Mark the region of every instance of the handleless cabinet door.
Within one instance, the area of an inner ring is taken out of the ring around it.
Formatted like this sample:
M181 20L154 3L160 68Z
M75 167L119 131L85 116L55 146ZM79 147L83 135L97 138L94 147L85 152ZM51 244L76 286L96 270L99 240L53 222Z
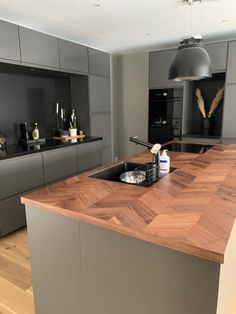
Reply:
M89 72L92 74L96 74L108 77L110 77L110 55L107 53L93 49L89 48Z
M234 42L229 42L227 67L226 82L227 83L236 83L236 41L232 41Z
M97 142L93 142L85 144L79 145L77 146L78 162L78 167L79 173L83 172L85 171L102 165L102 141L95 141Z
M102 158L103 164L111 163L112 161L112 147L110 146L108 147L104 147L102 151Z
M44 173L45 183L49 183L57 180L63 178L71 176L77 173L77 157L76 146L73 146L69 147L57 149L56 149L49 151L43 152L43 157Z
M90 107L90 111L95 113L96 112L110 112L111 110L110 89L110 79L105 77L95 76L91 75L89 79L89 83Z
M109 113L106 113L102 114L91 114L91 135L94 136L99 136L103 137L103 145L104 147L109 146L111 146L111 114Z
M5 160L0 160L0 174L1 182L0 195L0 199L6 198L12 195L26 191L34 188L39 186L43 184L43 175L42 156L40 153L36 153L27 156L17 157Z
M45 67L55 69L59 69L59 59L58 40L57 38L49 35L45 34L26 28L21 27L19 28L21 49L22 63L31 64Z
M11 232L17 229L26 225L25 209L23 204L21 204L20 197L20 195L18 195L2 201L0 201L0 236L2 236Z
M236 138L236 130L235 123L236 109L235 102L236 88L236 84L231 84L233 85L226 85L225 91L224 104L223 118L222 129L222 137L227 138Z
M80 72L78 73L83 72L87 73L88 71L88 48L75 43L60 39L59 40L59 47L60 65L60 69L67 71Z
M227 56L228 48L228 42L221 42L223 43L218 43L208 44L204 45L204 46L210 57L212 64L212 70L216 72L219 71L226 71Z
M16 61L12 63L19 63L20 61L20 52L19 41L18 26L7 22L3 21L0 20L0 59L6 59L1 61L4 62L10 62L7 60Z

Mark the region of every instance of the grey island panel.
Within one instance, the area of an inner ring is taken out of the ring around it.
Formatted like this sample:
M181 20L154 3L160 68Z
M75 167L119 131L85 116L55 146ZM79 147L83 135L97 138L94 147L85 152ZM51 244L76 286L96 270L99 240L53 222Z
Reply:
M32 268L36 314L52 313L63 314L70 309L71 314L79 313L84 314L160 314L216 314L216 310L220 265L186 254L156 245L109 230L68 218L42 209L26 206Z

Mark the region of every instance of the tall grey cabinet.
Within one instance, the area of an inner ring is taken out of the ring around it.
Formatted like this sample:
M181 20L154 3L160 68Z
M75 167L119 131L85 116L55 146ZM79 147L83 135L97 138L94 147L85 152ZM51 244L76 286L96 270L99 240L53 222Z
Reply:
M89 49L89 100L90 122L90 127L91 135L96 136L103 136L103 144L102 155L103 163L111 162L112 158L112 150L111 123L111 112L110 79L110 59L109 54L93 49Z
M227 67L226 78L225 92L224 103L223 126L222 134L223 140L223 141L230 142L236 142L236 128L235 124L236 108L235 104L236 88L236 57L235 59L236 51L236 41L231 41L233 42L229 42L228 53Z

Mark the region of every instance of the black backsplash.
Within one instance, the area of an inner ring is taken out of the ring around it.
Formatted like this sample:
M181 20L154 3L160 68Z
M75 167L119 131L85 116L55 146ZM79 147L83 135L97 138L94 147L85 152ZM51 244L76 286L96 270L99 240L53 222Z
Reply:
M70 111L72 106L71 101L71 96L70 77L63 77L61 74L56 77L56 72L52 72L51 77L49 71L45 72L45 76L41 69L40 72L26 73L17 71L16 73L7 71L0 71L0 130L3 131L7 139L7 144L12 144L17 143L20 136L20 124L25 122L32 123L37 122L40 130L40 137L51 138L55 120L55 111L57 101L68 113Z
M201 129L201 124L202 116L197 106L197 101L195 93L198 87L201 91L202 95L204 99L205 105L206 114L209 112L210 106L218 90L224 86L225 82L225 73L216 73L218 74L213 74L212 78L193 82L193 95L192 106L193 104L192 111L192 128L191 135L201 135L202 130ZM211 118L209 134L211 136L221 136L222 123L223 109L224 100L222 100L219 106L213 114Z

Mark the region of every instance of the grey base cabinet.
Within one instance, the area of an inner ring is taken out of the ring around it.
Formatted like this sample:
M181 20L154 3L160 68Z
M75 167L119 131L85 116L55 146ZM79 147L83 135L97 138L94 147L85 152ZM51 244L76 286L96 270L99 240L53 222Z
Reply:
M0 237L5 235L17 229L26 225L25 208L23 204L21 204L20 197L20 195L18 195L13 197L0 201Z
M78 166L78 173L84 172L85 171L102 165L103 164L102 151L102 141L98 141L100 142L96 142L80 145L77 146Z
M40 153L36 154L25 156L8 159L0 161L0 175L2 184L0 190L0 200L12 196L16 194L26 192L24 191L30 190L39 186L43 185L44 182L43 177L43 170L42 157Z
M73 175L77 173L77 157L76 146L72 146L70 147L57 149L49 151L43 152L42 154L43 158L44 176L44 182L45 184L67 177Z
M24 204L23 206L20 201L20 196L32 190L77 174L102 165L104 157L103 146L102 141L95 141L79 145L75 145L20 157L17 157L0 161L0 174L2 182L0 192L0 237L5 235L21 227L26 225Z

